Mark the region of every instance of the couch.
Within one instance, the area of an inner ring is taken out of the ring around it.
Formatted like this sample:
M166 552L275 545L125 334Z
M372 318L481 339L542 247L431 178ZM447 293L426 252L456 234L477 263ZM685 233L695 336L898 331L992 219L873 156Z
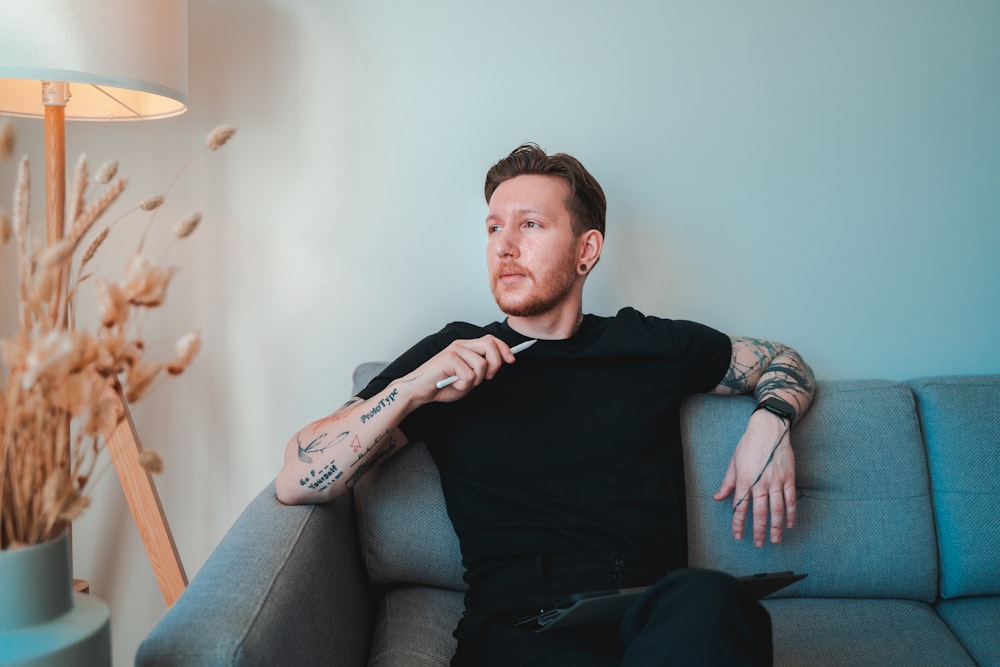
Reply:
M772 616L776 665L928 665L1000 665L1000 531L996 519L1000 504L1000 375L923 378L905 383L872 380L820 382L815 404L793 431L800 489L798 526L786 532L782 543L761 548L731 539L729 506L711 499L754 404L750 397L694 396L683 407L691 564L741 574L785 570L809 573L807 578L764 600ZM377 667L446 665L454 648L451 632L462 612L464 587L458 543L445 511L436 469L422 443L412 443L363 478L351 494L325 506L280 506L270 485L253 500L179 599L140 645L137 665L371 665ZM367 363L355 370L355 387L363 386L382 366Z

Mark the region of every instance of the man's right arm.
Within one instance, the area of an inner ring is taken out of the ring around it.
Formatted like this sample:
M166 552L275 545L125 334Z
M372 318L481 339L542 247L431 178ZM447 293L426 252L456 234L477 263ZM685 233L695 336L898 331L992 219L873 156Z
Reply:
M292 436L285 449L283 466L276 480L276 496L283 504L310 504L330 501L340 496L355 484L360 475L396 449L406 444L408 440L399 427L406 416L422 405L432 402L450 402L459 400L475 387L494 376L504 363L513 363L515 357L506 344L492 335L472 340L457 340L416 369L366 400L356 397L330 415L308 425ZM458 381L439 389L435 383L452 375L458 376Z
M276 497L284 504L305 504L326 502L340 496L355 483L357 477L395 449L406 445L407 439L398 426L409 412L405 390L401 391L399 382L394 382L381 392L366 400L355 397L329 416L311 423L293 435L286 446L283 466L276 480Z

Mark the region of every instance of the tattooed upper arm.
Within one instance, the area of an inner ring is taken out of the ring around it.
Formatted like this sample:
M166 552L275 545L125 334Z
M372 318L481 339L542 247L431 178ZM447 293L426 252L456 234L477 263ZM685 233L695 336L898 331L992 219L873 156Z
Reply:
M747 337L732 337L733 351L730 367L722 381L712 392L722 394L754 394L759 401L772 395L789 402L800 417L808 408L815 391L815 379L809 366L795 350L779 343Z
M711 393L726 394L743 394L752 393L756 387L764 370L774 358L789 348L778 343L760 339L734 336L732 340L732 356L730 366L720 384Z

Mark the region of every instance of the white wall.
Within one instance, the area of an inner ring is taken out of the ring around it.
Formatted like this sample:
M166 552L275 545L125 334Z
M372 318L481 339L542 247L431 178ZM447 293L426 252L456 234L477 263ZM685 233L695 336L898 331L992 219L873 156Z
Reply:
M171 198L164 220L200 207L206 214L203 230L168 257L181 268L165 312L147 322L146 335L164 345L191 327L202 330L206 346L196 366L135 409L145 446L162 452L169 468L158 484L185 564L193 576L243 507L277 470L283 445L295 428L338 407L348 395L350 370L361 360L387 359L450 319L486 322L497 317L483 271L482 178L489 165L525 139L579 156L602 183L610 200L606 253L588 288L586 310L605 315L626 304L669 317L698 319L728 332L780 340L799 349L823 379L1000 372L998 296L1000 281L1000 5L990 0L842 2L580 2L429 0L419 3L378 0L190 0L191 110L181 118L144 124L69 126L69 164L84 150L95 163L116 156L132 179L129 192L136 201L162 188L209 128L226 121L241 129L229 147L198 159ZM164 608L111 472L100 485L98 504L75 528L78 571L113 608L117 664L129 664L135 647ZM20 150L31 153L41 182L41 138L39 124L19 120ZM0 183L13 183L13 165L4 164ZM109 251L104 266L111 275L120 270ZM119 256L131 248L122 224Z

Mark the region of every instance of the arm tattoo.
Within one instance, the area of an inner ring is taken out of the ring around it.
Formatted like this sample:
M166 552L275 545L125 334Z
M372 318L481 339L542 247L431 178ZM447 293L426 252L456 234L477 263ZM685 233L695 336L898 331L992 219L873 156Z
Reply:
M762 374L754 390L755 398L759 401L772 396L783 399L794 407L796 415L801 416L808 409L815 391L815 379L811 369L798 353L788 347L770 362Z
M376 438L373 447L384 438L388 435L388 440L383 448L375 453L365 461L361 463L362 458L372 449L370 448L364 453L359 455L358 459L350 465L353 467L360 462L357 468L352 476L347 480L345 484L347 488L352 489L357 484L361 477L374 467L387 455L395 449L396 443L391 431L387 431Z
M720 384L736 394L750 393L754 388L764 369L770 361L776 357L787 348L766 340L738 337L733 339L734 351L731 366Z
M323 452L341 441L350 434L350 431L345 431L335 436L331 441L327 441L327 433L322 433L317 436L307 445L303 446L298 434L296 437L298 448L298 457L301 462L306 463L313 463L313 459L309 455Z
M815 391L815 381L812 370L796 351L781 344L755 338L733 337L733 359L730 367L720 385L730 393L747 394L752 392L758 402L773 395L791 404L800 417L808 408Z

